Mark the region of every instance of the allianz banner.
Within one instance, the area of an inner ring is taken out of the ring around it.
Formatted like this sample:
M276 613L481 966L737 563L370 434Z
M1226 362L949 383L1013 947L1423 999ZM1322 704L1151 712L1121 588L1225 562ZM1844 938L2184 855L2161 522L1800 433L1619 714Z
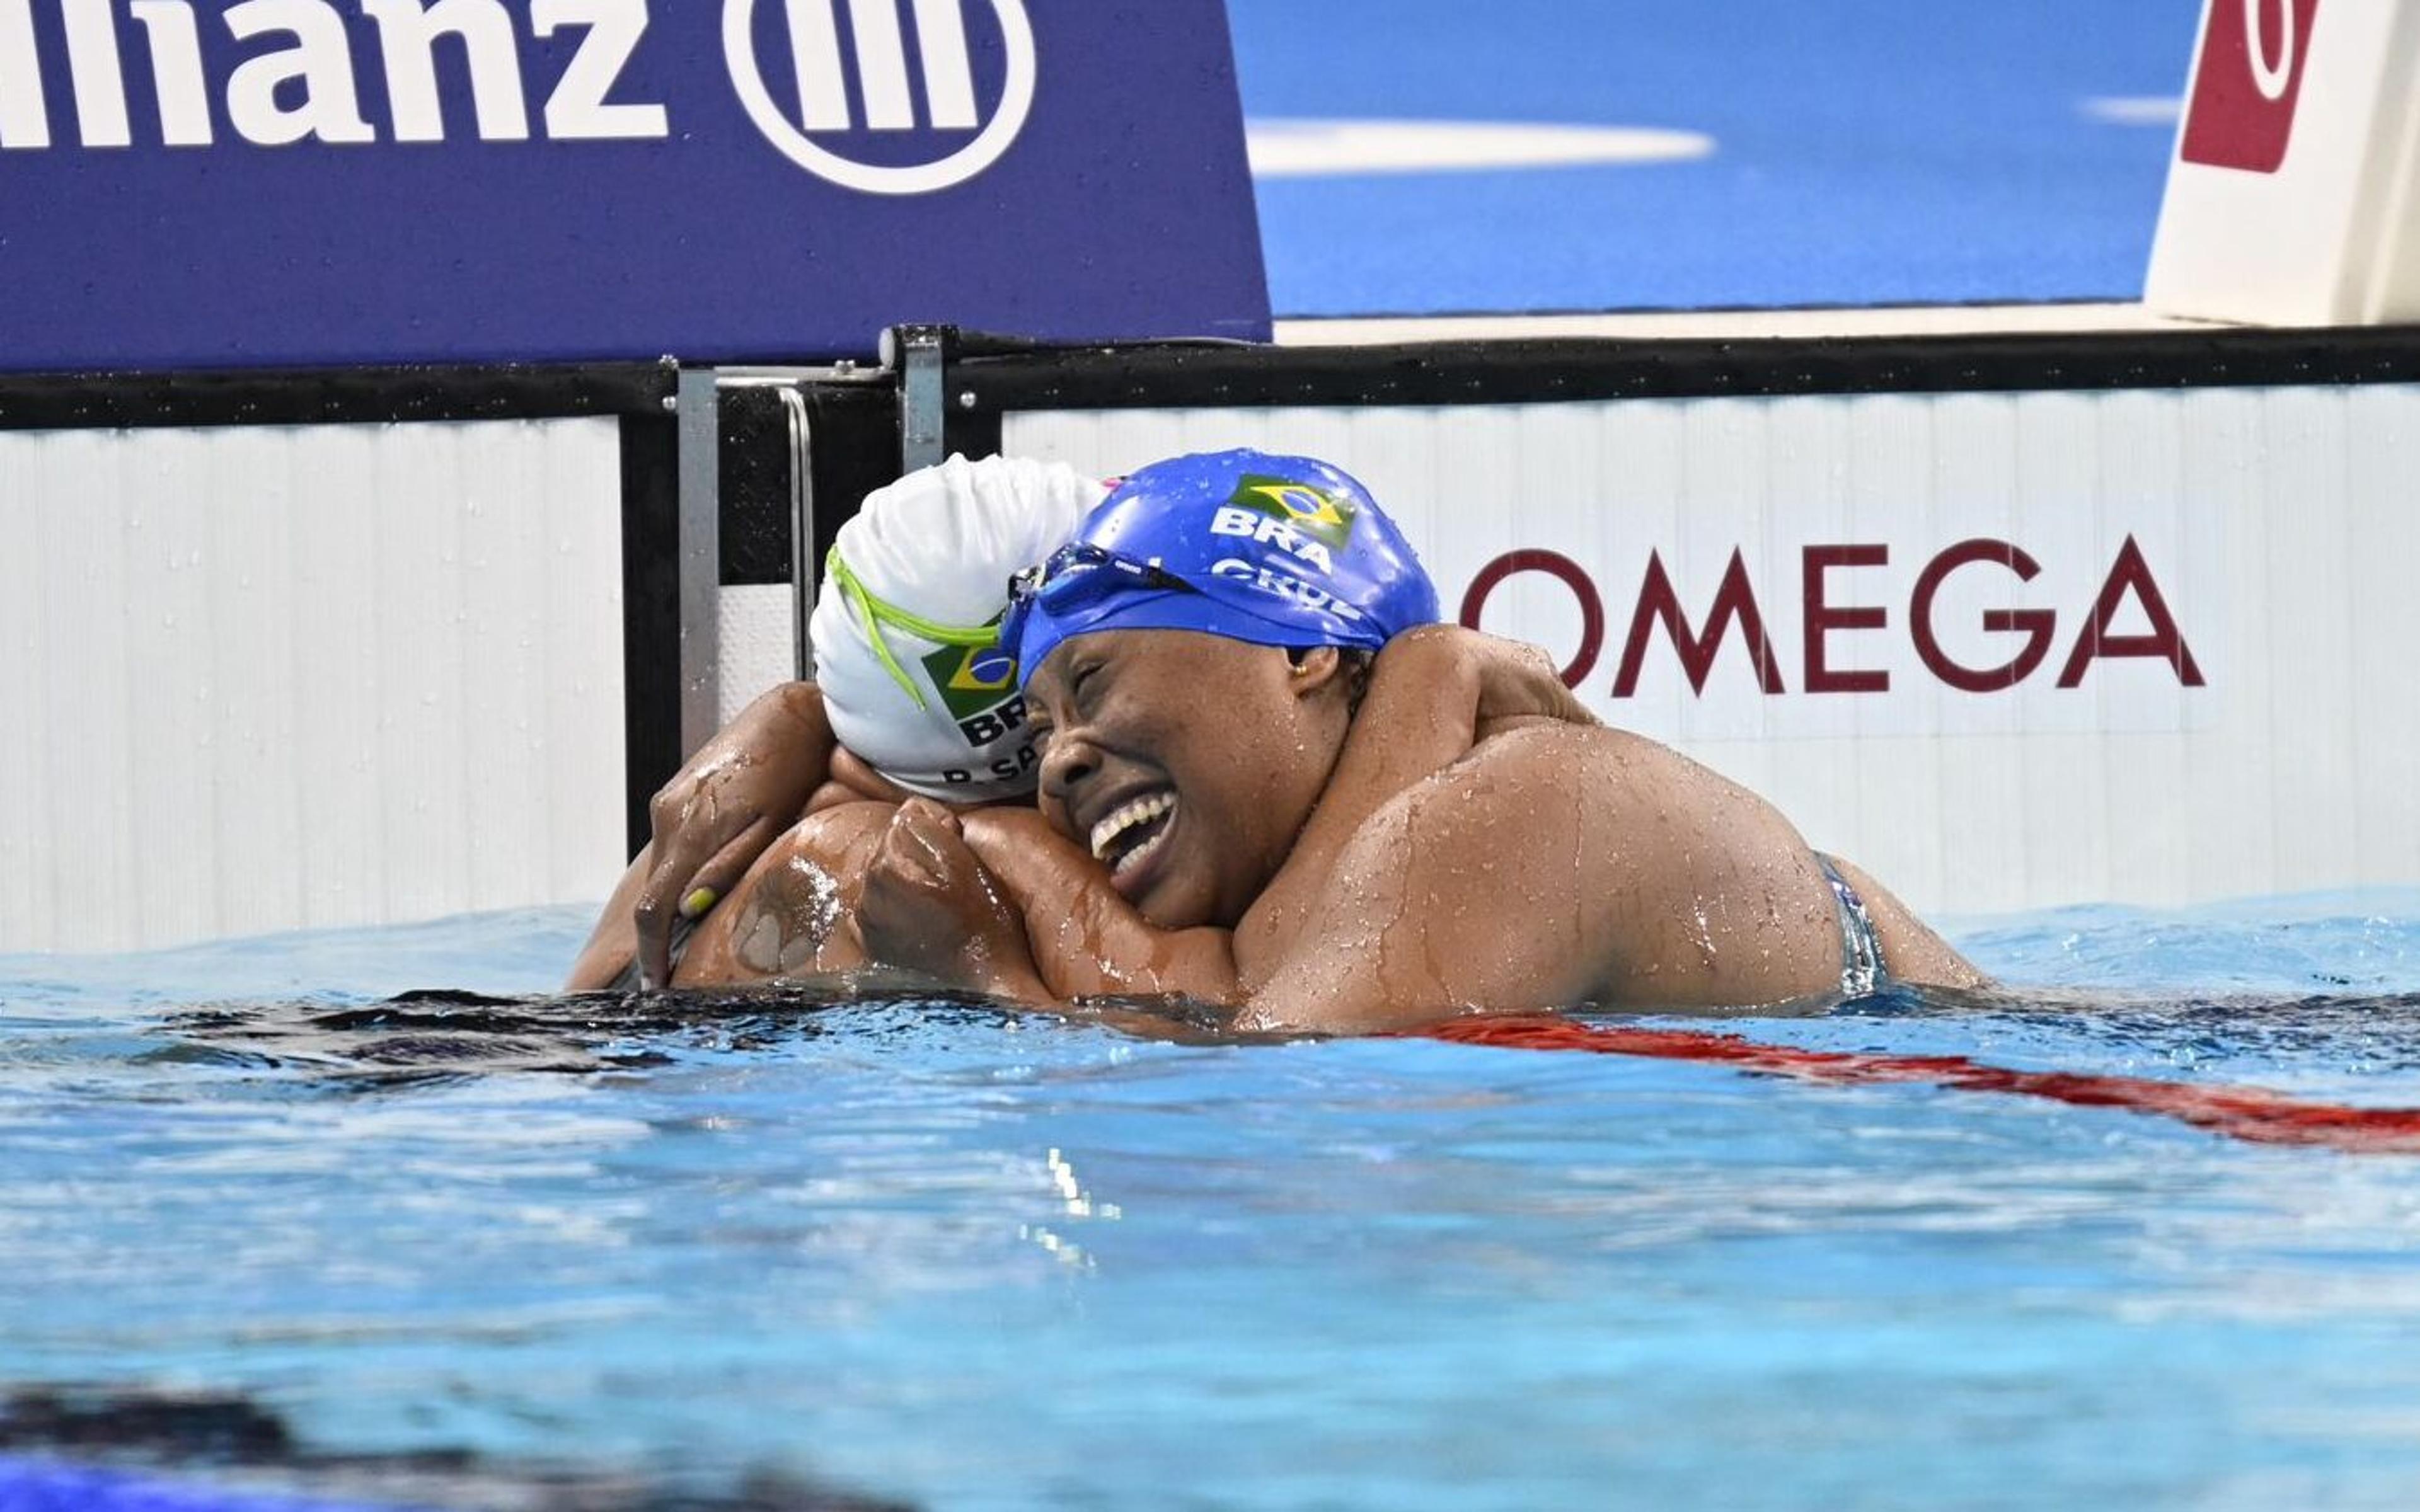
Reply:
M0 0L0 367L20 371L675 357L696 363L859 355L885 324L926 320L1068 340L1196 335L1265 339L1268 309L1225 17L1219 0Z

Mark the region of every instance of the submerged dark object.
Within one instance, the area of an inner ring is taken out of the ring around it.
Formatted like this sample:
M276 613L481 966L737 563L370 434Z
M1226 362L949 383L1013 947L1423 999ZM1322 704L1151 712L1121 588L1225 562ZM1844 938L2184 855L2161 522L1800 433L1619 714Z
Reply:
M237 1393L173 1394L136 1389L46 1387L19 1390L0 1399L0 1507L29 1512L366 1512L508 1506L529 1512L906 1512L908 1504L857 1494L773 1472L747 1472L726 1487L702 1487L580 1467L504 1463L458 1448L380 1454L335 1453L310 1448L271 1408Z

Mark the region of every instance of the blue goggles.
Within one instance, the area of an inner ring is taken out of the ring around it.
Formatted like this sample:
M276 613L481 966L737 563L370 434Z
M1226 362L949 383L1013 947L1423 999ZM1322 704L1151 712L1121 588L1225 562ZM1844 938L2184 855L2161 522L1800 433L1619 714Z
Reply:
M1058 549L1042 564L1022 570L1010 579L1008 604L1000 626L1000 643L1016 656L1024 676L1030 677L1034 668L1022 655L1026 634L1037 613L1056 620L1130 594L1155 592L1202 593L1196 585L1152 563L1125 556L1087 542L1073 542Z

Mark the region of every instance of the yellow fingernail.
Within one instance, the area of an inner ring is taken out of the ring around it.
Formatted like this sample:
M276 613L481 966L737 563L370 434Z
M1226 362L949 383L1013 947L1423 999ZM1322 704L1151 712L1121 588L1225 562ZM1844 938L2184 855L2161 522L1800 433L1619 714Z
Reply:
M700 887L685 897L681 905L684 916L690 918L699 918L712 908L719 900L719 894L711 887Z

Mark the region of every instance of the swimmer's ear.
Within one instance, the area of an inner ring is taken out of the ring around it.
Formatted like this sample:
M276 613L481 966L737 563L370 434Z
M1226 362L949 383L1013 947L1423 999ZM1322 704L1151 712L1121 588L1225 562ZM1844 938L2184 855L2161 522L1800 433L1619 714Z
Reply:
M1357 701L1369 661L1367 655L1330 646L1287 648L1291 684L1296 693L1307 694L1331 689L1344 693L1349 701Z
M1289 662L1292 673L1297 679L1311 678L1325 675L1336 656L1336 648L1321 646L1299 646L1285 648L1284 653Z

